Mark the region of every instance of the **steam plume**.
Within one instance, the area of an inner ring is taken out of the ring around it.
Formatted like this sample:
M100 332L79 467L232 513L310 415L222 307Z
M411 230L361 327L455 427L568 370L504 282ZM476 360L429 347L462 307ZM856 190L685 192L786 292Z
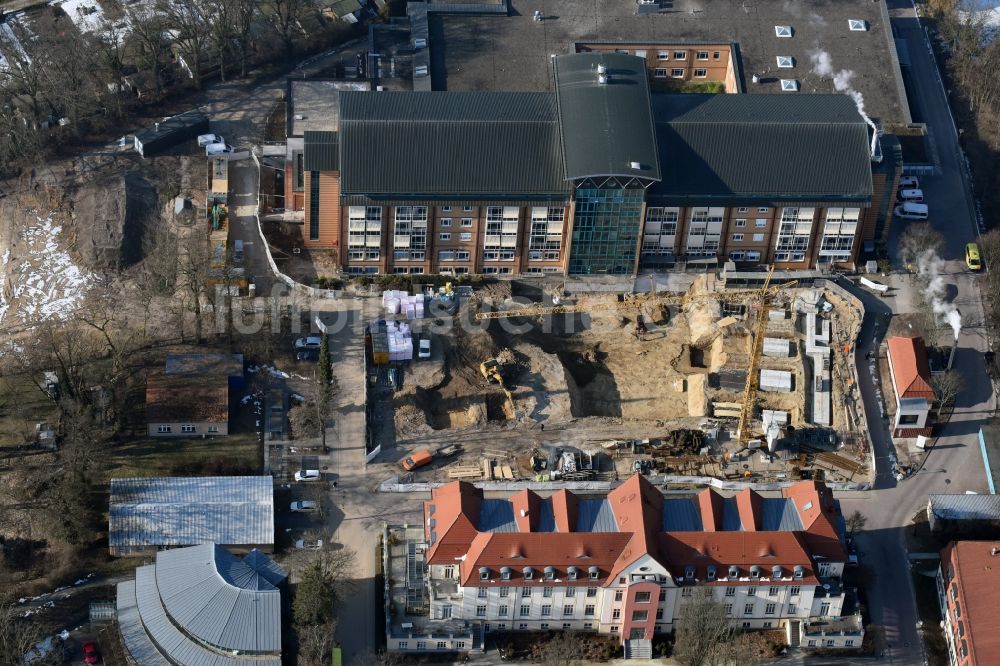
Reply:
M833 67L832 60L829 53L818 49L810 52L809 56L813 66L812 72L823 78L832 78L833 84L836 91L845 93L853 99L859 113L872 130L871 154L874 155L877 137L877 127L865 112L864 99L860 92L852 88L851 83L855 73L851 70L843 69L835 72Z
M923 295L931 306L939 321L948 324L952 329L955 341L958 340L961 329L961 316L955 305L945 300L945 281L941 274L941 270L944 262L933 249L928 249L917 257L917 274L925 280L927 285L923 291Z

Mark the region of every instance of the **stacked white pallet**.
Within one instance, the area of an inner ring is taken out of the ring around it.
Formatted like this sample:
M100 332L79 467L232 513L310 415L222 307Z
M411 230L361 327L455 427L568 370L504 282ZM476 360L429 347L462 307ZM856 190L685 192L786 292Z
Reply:
M397 361L405 361L412 360L413 356L413 345L411 332L409 324L405 322L387 321L387 334L390 362Z
M396 290L388 290L383 292L382 302L387 314L402 314L408 319L418 319L425 317L425 298L423 294L410 295L408 291Z

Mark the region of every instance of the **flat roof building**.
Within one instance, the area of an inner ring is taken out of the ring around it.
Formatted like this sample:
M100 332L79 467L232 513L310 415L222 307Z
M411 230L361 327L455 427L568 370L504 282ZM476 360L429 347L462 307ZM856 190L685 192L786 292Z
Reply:
M270 553L274 544L274 518L273 479L269 476L241 476L237 477L174 477L116 478L111 480L109 506L109 547L112 556L145 555L162 549L211 542L239 551L247 551L255 547Z

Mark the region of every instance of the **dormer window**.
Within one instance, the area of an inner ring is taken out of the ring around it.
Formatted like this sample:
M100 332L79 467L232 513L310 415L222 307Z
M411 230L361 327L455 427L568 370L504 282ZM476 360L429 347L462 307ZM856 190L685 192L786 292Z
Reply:
M551 566L547 566L544 570L544 580L551 581L555 579L555 569Z
M694 579L695 575L695 567L690 565L685 567L685 579L690 580Z
M490 571L489 567L480 567L479 570L480 580L485 581L489 580L490 576Z
M755 579L759 579L761 575L761 570L759 566L755 565L751 567L751 578Z
M800 565L796 565L794 569L794 578L799 579L803 578L804 574L804 567Z
M588 570L589 578L594 581L600 577L600 572L599 568L595 566L591 566Z
M729 569L729 578L738 578L739 576L739 568L736 566L730 566Z
M569 566L567 572L569 580L577 580L578 576L578 568L574 566Z
M716 577L717 570L715 566L707 566L707 579L710 581L715 581Z
M776 565L772 567L772 578L777 579L781 579L783 571L782 566Z
M512 571L509 567L502 567L500 571L501 571L501 579L506 581L510 580Z
M529 566L523 569L523 575L525 580L532 580L534 572L533 568Z

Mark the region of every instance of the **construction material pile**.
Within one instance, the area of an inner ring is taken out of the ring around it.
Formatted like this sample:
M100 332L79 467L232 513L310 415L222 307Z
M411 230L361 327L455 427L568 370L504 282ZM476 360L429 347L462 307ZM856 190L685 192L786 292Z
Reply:
M382 304L387 314L394 315L402 314L408 319L418 319L425 317L425 305L426 297L422 294L410 295L408 291L396 290L388 290L383 292L382 299Z
M386 323L389 357L390 362L397 361L405 361L412 360L413 356L413 343L409 324L405 322L387 321Z
M658 446L656 447L661 454L665 453L675 456L698 455L703 446L704 438L704 434L701 430L681 429L671 431L661 438Z
M373 362L379 365L384 365L391 362L413 360L413 343L409 324L403 322L379 320L369 325L367 336L370 340Z

